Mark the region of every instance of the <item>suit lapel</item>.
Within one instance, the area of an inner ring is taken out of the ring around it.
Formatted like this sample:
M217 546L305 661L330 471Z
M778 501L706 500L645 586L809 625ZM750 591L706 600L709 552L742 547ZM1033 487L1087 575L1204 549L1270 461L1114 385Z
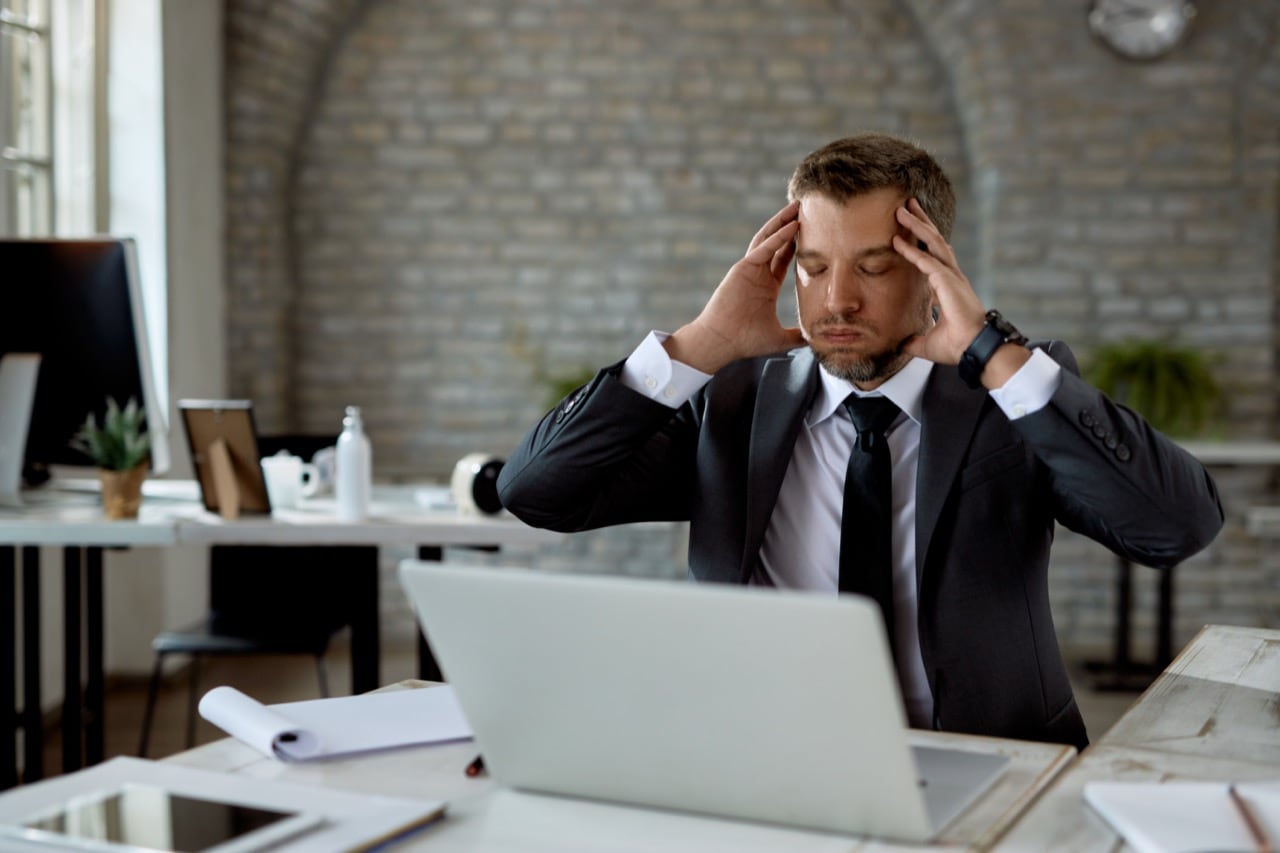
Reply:
M917 583L921 580L929 546L948 494L957 475L987 396L985 392L970 389L962 383L955 368L935 366L931 372L922 401L922 424L916 498L916 569Z
M744 532L744 548L741 559L742 577L748 579L755 568L765 531L792 455L792 450L804 416L808 412L817 389L817 365L810 350L806 348L765 362L753 410L748 458L747 505Z

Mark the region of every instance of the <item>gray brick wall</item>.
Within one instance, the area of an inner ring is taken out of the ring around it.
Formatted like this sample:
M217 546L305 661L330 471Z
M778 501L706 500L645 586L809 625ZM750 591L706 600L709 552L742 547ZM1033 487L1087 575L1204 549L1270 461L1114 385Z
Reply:
M672 328L692 316L763 220L783 204L786 179L799 156L829 139L872 124L908 134L927 128L934 147L964 175L962 151L943 70L917 36L911 19L886 0L845 15L799 9L788 14L781 34L777 14L766 5L699 2L648 4L383 2L372 6L330 69L328 85L302 149L293 223L297 256L296 321L309 332L296 338L297 424L306 431L330 428L345 402L361 403L377 450L375 467L440 473L471 448L507 449L547 406L547 379L616 360L650 327ZM849 56L871 55L886 38L900 43L889 62L849 62Z
M1098 343L1140 334L1211 347L1220 377L1231 389L1225 432L1238 437L1275 436L1280 142L1280 2L1203 3L1190 40L1154 64L1127 63L1106 52L1086 31L1083 5L1040 0L781 3L774 0L664 0L660 2L349 0L227 0L228 256L232 392L254 398L264 430L331 432L347 403L363 405L379 473L441 477L468 450L506 451L545 409L549 380L621 358L648 328L672 328L692 316L762 220L781 204L786 178L798 157L831 138L868 127L912 136L936 152L958 181L962 202L956 244L978 290L1035 337L1065 337L1083 357ZM1246 506L1276 499L1268 472L1219 470L1229 526L1213 549L1178 571L1178 642L1207 620L1279 625L1280 564L1241 527ZM1112 625L1112 557L1064 531L1055 555L1054 606L1063 640L1072 646L1103 643ZM673 569L650 549L679 550L683 527L592 534L559 548L501 558L527 564ZM1153 575L1140 574L1138 630L1151 628Z

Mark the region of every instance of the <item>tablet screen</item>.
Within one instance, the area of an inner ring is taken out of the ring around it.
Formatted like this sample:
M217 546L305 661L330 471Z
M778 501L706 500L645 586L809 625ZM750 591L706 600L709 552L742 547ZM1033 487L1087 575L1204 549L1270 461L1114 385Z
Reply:
M129 784L116 790L77 797L24 822L23 827L36 831L27 836L50 833L68 840L73 839L89 843L80 845L86 849L112 849L117 844L121 849L199 852L218 850L251 850L258 846L251 841L256 838L264 844L314 825L315 821L296 813L188 796L154 786Z

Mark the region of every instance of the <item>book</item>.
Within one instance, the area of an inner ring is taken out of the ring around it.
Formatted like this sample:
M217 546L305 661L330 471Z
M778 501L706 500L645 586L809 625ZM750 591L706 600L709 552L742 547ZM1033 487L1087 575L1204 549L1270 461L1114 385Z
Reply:
M441 685L416 689L390 690L352 696L265 705L233 688L223 685L208 691L199 703L199 712L205 719L268 757L287 762L305 761L400 747L471 739L472 732L451 686Z

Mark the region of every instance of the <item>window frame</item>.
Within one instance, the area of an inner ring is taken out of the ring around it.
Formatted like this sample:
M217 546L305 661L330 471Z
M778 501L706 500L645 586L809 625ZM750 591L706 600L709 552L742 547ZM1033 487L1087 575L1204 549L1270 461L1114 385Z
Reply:
M50 17L51 0L0 0L0 64L0 86L13 111L0 117L0 168L4 174L0 187L0 233L12 236L44 235L52 233L54 221L53 197L54 161L52 153L53 133L53 74ZM28 45L25 58L9 47L24 38Z

